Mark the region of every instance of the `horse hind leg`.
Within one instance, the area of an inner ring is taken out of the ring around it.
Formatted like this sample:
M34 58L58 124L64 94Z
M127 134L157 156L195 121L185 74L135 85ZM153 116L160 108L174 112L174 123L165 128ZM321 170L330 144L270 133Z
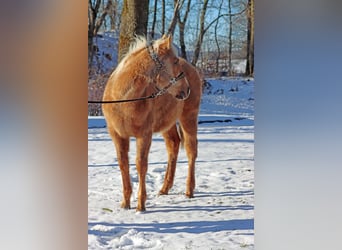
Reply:
M169 191L173 185L176 166L177 159L179 150L180 140L177 130L176 125L173 126L173 127L166 132L162 133L165 141L168 154L168 162L167 169L165 175L163 187L161 189L159 193L160 195L164 195L168 194Z
M123 199L121 205L122 208L126 209L130 209L130 200L132 192L132 188L129 170L129 162L128 158L129 144L129 138L123 138L118 135L112 128L109 128L109 132L115 145L117 154L118 162L120 167L122 179L123 193Z
M197 139L197 116L190 120L190 117L188 117L184 119L181 119L181 126L183 138L183 141L187 156L188 160L188 175L186 183L186 193L185 193L187 197L192 198L194 197L195 179L195 163L197 156L197 148L198 144Z

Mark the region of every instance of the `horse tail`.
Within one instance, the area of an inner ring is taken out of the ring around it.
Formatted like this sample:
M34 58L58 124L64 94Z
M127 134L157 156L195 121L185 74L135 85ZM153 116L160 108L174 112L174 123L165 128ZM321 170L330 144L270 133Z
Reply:
M182 126L179 124L178 123L177 130L180 140L180 144L181 148L184 148L184 136Z

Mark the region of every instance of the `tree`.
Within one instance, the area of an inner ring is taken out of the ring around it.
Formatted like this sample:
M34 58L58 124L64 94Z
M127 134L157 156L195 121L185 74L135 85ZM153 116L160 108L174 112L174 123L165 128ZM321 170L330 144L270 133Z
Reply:
M194 55L191 63L196 66L197 61L198 61L204 36L205 34L209 29L212 25L219 21L220 18L227 16L234 16L242 14L245 10L243 10L237 13L228 13L220 14L215 18L205 27L205 16L207 11L208 1L209 0L204 0L200 15L200 19L199 26L200 24L198 36L195 47L194 51Z
M195 47L194 56L191 63L195 66L198 60L202 44L205 31L204 24L206 11L207 11L208 0L204 0L203 6L201 10L200 19L200 27L198 36L197 41Z
M229 39L228 59L228 75L231 76L232 74L232 24L233 26L231 11L232 7L231 6L231 0L228 1L228 5L229 23L229 31L228 35Z
M217 73L219 72L219 68L221 53L220 44L218 40L217 29L218 29L219 19L218 19L215 25L215 41L217 49L216 62L216 66L215 73ZM220 5L218 11L218 16L222 15L221 14L221 13L223 2L225 0L221 0Z
M115 3L114 5L113 0L107 0L106 6L104 2L105 1L97 0L89 0L88 3L88 63L92 63L91 62L93 55L94 50L93 47L93 39L97 34L99 30L104 23L106 17L108 16L111 18L115 18L117 4Z
M156 0L154 0L154 4L153 17L152 26L151 33L151 37L153 40L155 32L155 28L157 16L157 5L158 1Z
M187 60L186 48L185 43L184 35L185 31L185 26L188 16L190 9L191 4L191 0L188 0L188 2L183 19L183 20L181 19L180 14L179 12L178 15L178 19L179 33L179 37L181 52L181 57Z
M179 10L181 7L184 1L185 0L174 0L174 11L172 19L168 29L167 34L169 34L173 36L177 22L179 14Z
M247 13L248 26L247 29L247 54L246 71L246 75L251 76L255 75L254 74L254 0L248 0Z
M119 48L118 61L120 62L124 55L127 51L135 36L138 35L146 36L147 32L148 14L149 0L124 0L121 18L120 33Z
M161 16L162 22L162 29L161 33L164 34L165 32L165 0L162 0L162 18Z
M111 11L108 15L110 19L110 29L112 30L116 30L117 26L119 25L118 22L119 17L118 10L119 0L111 0L113 3Z

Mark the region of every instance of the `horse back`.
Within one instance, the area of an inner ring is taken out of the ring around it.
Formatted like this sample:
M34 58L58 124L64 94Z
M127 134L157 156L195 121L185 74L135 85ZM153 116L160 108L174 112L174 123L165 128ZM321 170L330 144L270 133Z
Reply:
M191 92L189 98L184 101L184 111L187 112L194 112L197 114L199 109L202 93L203 79L203 75L198 71L196 67L195 67L184 59L180 57L180 63L186 76L189 83Z

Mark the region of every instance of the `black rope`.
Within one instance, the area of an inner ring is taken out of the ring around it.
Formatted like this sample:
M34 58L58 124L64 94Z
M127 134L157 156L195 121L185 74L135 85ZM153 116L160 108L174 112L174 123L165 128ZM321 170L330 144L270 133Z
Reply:
M167 90L179 80L185 77L184 74L184 72L182 72L177 76L175 77L170 79L169 84L165 87L154 93L153 93L149 96L142 97L138 98L129 99L119 100L99 101L88 101L88 103L106 104L107 103L117 103L132 102L144 100L148 99L152 99L158 96L160 96L166 93Z
M88 101L88 103L98 103L102 104L111 103L117 103L132 102L139 101L143 100L150 99L154 98L162 94L158 94L162 91L157 91L159 92L154 93L149 96L137 98L131 99L118 100L102 101Z

